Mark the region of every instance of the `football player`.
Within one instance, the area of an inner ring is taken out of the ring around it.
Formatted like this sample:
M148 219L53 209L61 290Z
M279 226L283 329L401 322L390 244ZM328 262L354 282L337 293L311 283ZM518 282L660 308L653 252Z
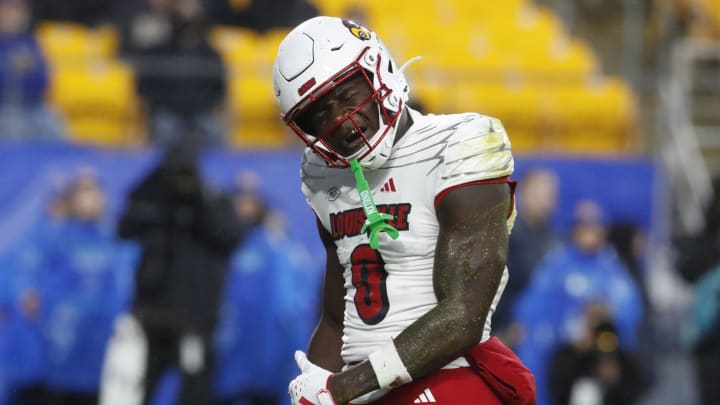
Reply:
M375 33L349 20L325 16L309 19L291 31L279 46L273 73L275 91L284 122L307 144L302 163L302 190L317 216L319 232L327 253L321 318L306 353L295 353L301 373L289 386L293 404L409 404L413 403L464 404L531 404L535 401L533 377L514 354L491 335L491 318L508 278L506 267L508 236L515 216L511 175L514 165L508 138L500 120L478 114L425 115L407 106L409 87L404 75ZM377 218L384 218L382 232L376 232Z

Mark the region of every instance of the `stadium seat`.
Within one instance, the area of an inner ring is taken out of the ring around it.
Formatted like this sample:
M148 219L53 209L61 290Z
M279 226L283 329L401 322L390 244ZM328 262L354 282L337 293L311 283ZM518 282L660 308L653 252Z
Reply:
M231 109L238 115L248 118L254 119L271 117L275 119L279 118L279 111L274 96L272 81L267 77L239 74L233 74L229 80L229 93Z
M129 66L121 62L103 61L83 64L57 65L52 71L49 102L62 112L67 122L70 139L84 143L93 143L107 145L126 145L138 142L140 129L138 101L135 91L135 78L133 72Z
M426 112L449 113L473 111L500 118L505 123L516 153L544 150L578 153L624 152L633 138L637 118L632 93L623 81L602 79L599 62L587 43L569 36L558 17L548 9L537 6L529 0L506 0L499 2L475 2L460 0L397 0L390 2L375 0L312 0L322 14L343 16L350 12L360 11L368 25L377 32L390 49L397 63L401 65L410 58L419 55L424 59L407 70L412 100L418 102ZM261 34L238 28L216 27L211 36L213 45L219 49L231 72L228 100L231 119L232 144L239 146L270 146L284 144L286 138L273 97L270 73L277 46L288 31L279 30Z
M231 65L237 63L241 63L252 58L254 53L257 48L258 35L253 29L238 27L216 26L211 29L209 36L210 43L213 47L221 56L226 64Z
M633 93L626 83L618 79L609 79L581 87L548 87L547 96L541 106L543 115L547 117L547 122L551 124L562 149L573 152L582 151L592 153L627 152L634 146L637 127L637 112Z
M458 113L470 111L474 111L501 119L509 132L512 136L514 148L526 151L541 147L545 142L545 134L538 131L540 119L539 106L542 101L542 95L538 87L525 85L509 86L499 83L469 83L425 85L421 84L411 87L411 96L430 112L443 113Z
M318 8L320 15L337 16L343 17L347 16L348 12L353 9L364 10L367 14L372 5L378 3L377 1L359 0L346 0L342 1L332 0L310 0L310 2ZM386 4L391 5L395 2L385 2Z
M258 61L269 64L271 67L277 54L277 50L281 42L290 30L279 28L277 29L270 30L260 35L258 42L258 48L255 55Z
M44 22L37 27L35 32L39 43L44 52L52 63L76 62L84 64L87 60L98 59L108 60L117 56L119 40L116 30L110 26L102 26L95 28L90 28L79 24L64 22Z
M279 44L286 35L288 31L284 29L271 30L263 34L259 34L243 29L228 29L220 28L212 31L211 42L222 56L224 61L230 70L247 75L259 75L266 76L268 81L271 81L272 68Z
M282 126L280 119L280 113L275 100L272 82L269 76L261 76L242 73L231 74L229 79L228 100L228 110L230 117L231 143L237 146L281 146L283 141Z
M284 142L283 126L279 118L280 114L276 104L272 82L272 68L279 44L287 34L288 29L277 29L262 33L242 28L217 26L210 31L210 42L222 56L228 70L228 92L227 101L230 129L230 144L239 147L280 147Z
M529 47L522 52L517 53L509 68L520 73L527 81L540 84L556 83L563 86L572 85L584 85L590 81L599 74L600 68L599 63L587 44L579 40L567 38L556 38L543 47Z
M287 129L277 117L275 120L258 120L242 121L234 123L231 128L230 139L231 146L242 148L277 148L287 144Z

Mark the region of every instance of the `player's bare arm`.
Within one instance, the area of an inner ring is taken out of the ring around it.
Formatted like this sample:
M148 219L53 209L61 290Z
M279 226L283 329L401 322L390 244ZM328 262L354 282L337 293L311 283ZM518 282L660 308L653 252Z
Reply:
M340 354L341 352L343 328L344 300L345 288L344 289L343 269L338 260L334 243L330 234L323 227L318 221L318 228L321 239L326 250L326 272L324 280L320 320L310 342L308 350L308 358L314 363L330 371L336 372L340 371L344 364Z
M437 210L440 229L436 251L433 275L435 292L438 302L437 306L413 323L395 339L397 351L409 374L415 379L437 370L463 354L479 341L485 321L502 276L506 260L508 234L506 220L510 207L510 187L505 183L468 186L452 191L440 203ZM356 367L335 375L331 381L330 386L333 397L340 405L379 387L371 364L367 360Z

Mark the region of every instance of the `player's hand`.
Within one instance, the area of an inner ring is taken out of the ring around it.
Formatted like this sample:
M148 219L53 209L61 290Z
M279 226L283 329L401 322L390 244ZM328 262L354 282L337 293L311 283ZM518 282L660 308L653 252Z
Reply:
M301 374L289 383L289 390L292 405L337 405L329 391L329 381L333 373L318 366L309 361L305 353L301 351L295 351L295 359L300 370Z

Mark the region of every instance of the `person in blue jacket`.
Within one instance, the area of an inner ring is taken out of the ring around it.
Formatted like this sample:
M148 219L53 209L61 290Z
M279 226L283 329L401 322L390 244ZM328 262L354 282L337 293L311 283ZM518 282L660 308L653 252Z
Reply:
M548 367L552 354L560 345L575 340L583 329L583 311L589 304L600 303L607 305L617 328L620 348L633 349L637 347L637 330L643 318L643 301L641 291L616 253L606 242L606 222L600 206L591 201L582 201L576 207L571 241L548 254L535 271L526 290L521 295L514 309L514 316L524 332L516 349L519 356L534 373L537 383L537 405L549 405L554 403L549 394L547 377Z
M4 258L0 263L0 383L2 391L0 395L0 404L5 405L9 404L18 405L46 402L47 397L43 385L43 375L45 368L45 354L39 319L39 298L36 290L32 288L31 282L36 279L36 264L37 250L24 240L13 248L14 253ZM35 238L43 234L39 232L34 234Z
M0 0L0 139L7 138L60 138L63 131L60 121L46 105L45 96L49 83L49 71L45 57L30 29L29 23L31 16L27 0Z
M235 195L234 202L236 211L243 221L254 225L243 243L236 251L232 258L220 313L220 323L215 335L216 355L215 389L216 405L242 404L247 405L276 405L288 402L287 382L296 373L292 355L296 347L302 347L309 337L313 328L316 303L306 300L306 294L298 290L299 285L315 285L319 288L319 271L313 271L307 251L282 233L263 200L255 191L243 190Z
M43 366L42 381L47 391L47 403L53 405L97 405L99 384L105 349L115 318L128 303L135 253L133 249L119 241L105 215L105 195L95 175L89 172L82 172L68 186L62 197L67 209L64 216L51 226L44 225L44 231L31 241L27 249L35 253L29 277L23 283L19 297L32 297L43 346Z
M43 266L47 246L51 246L59 233L67 212L65 191L58 190L53 195L48 205L46 215L41 215L36 224L27 235L20 235L14 246L6 251L0 262L0 380L3 386L3 395L0 395L0 404L29 405L49 402L44 379L47 367L46 360L46 345L42 334L41 301L38 282L44 277Z

